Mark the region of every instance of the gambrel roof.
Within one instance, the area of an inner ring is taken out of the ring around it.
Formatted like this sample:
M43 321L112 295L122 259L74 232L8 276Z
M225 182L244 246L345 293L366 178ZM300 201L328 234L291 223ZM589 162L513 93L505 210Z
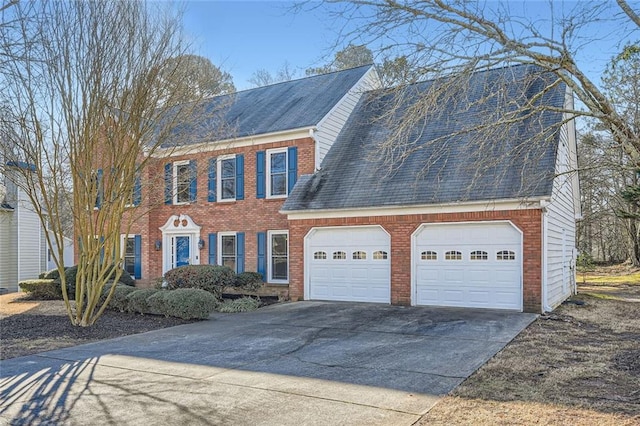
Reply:
M474 201L535 198L551 195L566 87L553 74L542 72L534 66L521 65L473 73L460 85L450 85L451 79L441 79L419 83L394 91L371 91L364 94L316 173L301 177L283 207L282 211L295 211L437 204ZM438 108L421 109L419 102L425 94L444 89L458 92L450 96L438 95ZM407 111L414 115L419 116L405 132L395 133ZM390 140L393 148L383 149Z

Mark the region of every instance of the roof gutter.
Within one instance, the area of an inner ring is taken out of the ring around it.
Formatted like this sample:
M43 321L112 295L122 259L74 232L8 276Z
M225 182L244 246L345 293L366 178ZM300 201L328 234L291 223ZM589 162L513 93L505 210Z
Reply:
M543 208L543 204L547 203L549 196L524 199L506 199L487 201L488 200L434 204L416 205L378 206L370 207L334 209L281 210L278 213L287 215L289 220L300 220L318 218L333 218L352 217L375 216L392 216L406 214L454 213L463 212L517 210Z

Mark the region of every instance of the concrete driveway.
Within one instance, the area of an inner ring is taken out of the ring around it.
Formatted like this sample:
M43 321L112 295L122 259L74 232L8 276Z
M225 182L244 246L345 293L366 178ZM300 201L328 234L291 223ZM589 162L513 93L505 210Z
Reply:
M435 403L493 356L534 319L536 315L490 310L413 307L347 303L299 302L271 306L252 313L213 315L211 320L90 344L0 362L0 424L50 424L205 425L222 424L245 425L304 425L323 424L411 425Z

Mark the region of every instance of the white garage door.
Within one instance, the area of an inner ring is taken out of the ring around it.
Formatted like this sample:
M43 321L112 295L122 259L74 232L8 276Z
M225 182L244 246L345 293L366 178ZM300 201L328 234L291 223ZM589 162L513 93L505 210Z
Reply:
M483 222L481 223L447 224L427 224L418 229L415 234L413 252L415 287L415 302L419 305L453 306L510 309L522 310L521 269L522 262L521 243L521 233L509 222Z
M390 303L390 237L381 227L345 227L343 228L318 228L311 230L307 236L305 245L307 290L308 297L312 300L352 301Z

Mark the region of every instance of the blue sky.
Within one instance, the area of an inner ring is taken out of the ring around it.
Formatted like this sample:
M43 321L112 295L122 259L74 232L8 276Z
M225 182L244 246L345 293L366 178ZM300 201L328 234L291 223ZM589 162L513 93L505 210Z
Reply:
M297 71L297 76L302 77L306 68L323 64L332 57L339 30L344 23L334 20L323 8L295 12L291 10L292 2L280 1L209 0L205 1L187 1L184 22L186 31L198 54L206 57L232 75L237 89L242 90L252 86L247 81L256 70L262 68L274 73L286 62ZM598 39L585 45L578 56L579 64L598 83L600 73L611 57L618 53L620 48L613 33L618 30L605 16L603 20L589 27L584 35ZM529 0L525 2L513 1L509 5L519 13L525 13L533 18L547 14L548 2L541 0ZM575 3L571 1L557 2L564 7L572 7Z

